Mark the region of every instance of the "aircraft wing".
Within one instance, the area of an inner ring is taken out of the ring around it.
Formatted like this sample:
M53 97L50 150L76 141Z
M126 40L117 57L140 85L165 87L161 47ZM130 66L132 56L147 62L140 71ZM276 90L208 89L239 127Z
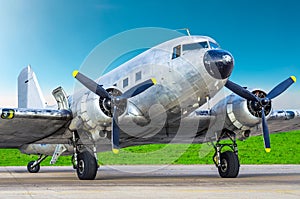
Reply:
M21 145L33 143L42 139L52 136L62 134L64 133L70 120L71 120L72 116L71 112L67 110L59 110L37 109L17 108L13 109L9 108L2 108L0 111L1 115L0 122L0 142L1 148L5 148L20 147Z
M293 130L297 130L300 129L300 111L298 110L274 110L268 120L268 124L269 130L271 133L278 132L285 132ZM252 131L255 133L256 133L257 130L260 134L261 132L261 131L260 127Z
M268 119L268 125L270 133L285 132L296 130L300 129L300 110L273 110L270 117ZM215 133L222 130L220 127L226 127L227 123L224 123L224 116L219 118L218 119L218 115L211 115L209 110L197 110L190 115L185 119L190 120L199 120L199 125L196 140L201 143L201 135L206 135L206 137L211 137L215 136ZM257 135L262 134L261 123L255 127L251 128L251 135Z

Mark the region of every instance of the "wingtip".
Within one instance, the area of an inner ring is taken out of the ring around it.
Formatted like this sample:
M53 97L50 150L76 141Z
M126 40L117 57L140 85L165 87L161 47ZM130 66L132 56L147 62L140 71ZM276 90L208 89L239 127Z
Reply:
M268 154L271 150L271 148L265 148L265 150Z
M79 72L78 70L74 70L72 74L72 75L75 79L76 77Z
M294 76L289 77L292 79L295 84L296 81L296 77Z

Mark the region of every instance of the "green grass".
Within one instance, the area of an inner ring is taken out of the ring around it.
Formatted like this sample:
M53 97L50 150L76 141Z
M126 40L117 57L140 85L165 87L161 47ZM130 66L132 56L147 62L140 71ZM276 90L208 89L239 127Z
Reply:
M171 145L159 144L154 144L150 145L147 145L123 148L118 155L112 154L112 152L104 152L98 154L99 162L101 164L120 164L124 165L135 164L213 164L212 157L214 151L212 147L207 144L175 144ZM239 152L239 156L241 164L300 164L300 131L294 131L290 132L271 135L271 141L272 149L271 153L266 153L264 150L262 136L251 137L245 141L238 141ZM20 166L27 165L28 161L36 160L37 156L21 154L17 149L1 149L0 152L1 159L0 166ZM71 165L71 157L60 157L56 165ZM49 165L51 157L48 157L41 165Z
M206 144L178 144L170 145L157 144L153 145L149 145L130 147L121 150L120 154L115 155L110 152L99 153L98 157L101 163L106 164L213 164L212 157L214 153L213 147ZM239 152L239 157L241 164L300 164L300 131L293 131L288 133L272 134L271 137L271 143L272 149L271 153L266 153L264 149L263 139L262 136L257 136L251 137L245 141L237 141Z

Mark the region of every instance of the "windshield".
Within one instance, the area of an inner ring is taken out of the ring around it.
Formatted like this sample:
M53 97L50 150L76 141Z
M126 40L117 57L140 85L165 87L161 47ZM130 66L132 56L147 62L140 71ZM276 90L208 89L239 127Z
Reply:
M209 48L208 42L206 41L202 42L198 42L198 43L187 44L183 45L183 51L187 51L200 49Z
M211 49L215 49L221 47L217 44L212 42L209 42L210 46Z

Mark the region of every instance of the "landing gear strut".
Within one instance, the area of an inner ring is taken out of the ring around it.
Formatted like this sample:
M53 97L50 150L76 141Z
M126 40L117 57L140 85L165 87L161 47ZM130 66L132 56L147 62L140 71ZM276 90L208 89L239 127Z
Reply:
M40 155L38 159L39 160L34 161L30 161L27 166L27 168L28 172L33 173L38 173L40 169L40 163L48 157L47 155Z
M89 150L80 144L78 144L79 138L76 132L75 133L74 131L73 136L74 154L72 158L73 168L76 169L77 175L80 180L94 180L96 176L98 168L99 168L96 153L96 149L94 146L94 151L93 153Z
M239 169L240 165L238 157L238 150L236 142L236 138L235 133L228 131L223 131L221 135L214 146L215 150L215 153L213 157L213 160L215 164L218 169L219 175L223 178L233 178L237 177L239 173ZM220 143L221 139L228 137L232 142L232 144L222 144ZM225 146L229 147L232 151L228 151L222 152L222 150Z

